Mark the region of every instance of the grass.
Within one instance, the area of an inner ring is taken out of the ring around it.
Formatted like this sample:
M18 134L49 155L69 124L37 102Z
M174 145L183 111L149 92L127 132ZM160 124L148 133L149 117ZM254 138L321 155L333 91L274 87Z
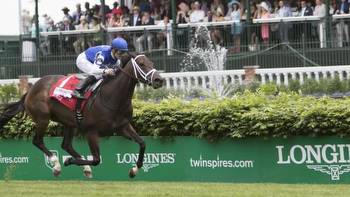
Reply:
M164 196L171 196L176 197L180 196L203 197L211 196L218 197L224 196L237 197L306 197L310 196L321 197L325 197L350 196L349 185L319 185L305 184L301 185L295 184L242 184L220 183L205 183L183 182L140 182L136 181L124 182L114 182L70 181L0 181L0 197L6 197L10 196L16 197L25 196L32 197L48 196L52 197L59 196L68 196L77 197L82 196L86 197L109 196L117 197L122 196L134 197L141 196L157 197Z

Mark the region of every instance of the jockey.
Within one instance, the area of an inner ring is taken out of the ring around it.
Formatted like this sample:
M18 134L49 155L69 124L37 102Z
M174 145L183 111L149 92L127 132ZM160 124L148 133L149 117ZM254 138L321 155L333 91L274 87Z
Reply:
M83 93L87 87L103 77L103 75L115 75L115 69L120 63L120 58L122 54L128 51L128 45L126 41L122 38L119 37L112 40L111 46L103 45L92 47L81 53L77 58L76 63L78 68L83 72L89 75L89 76L81 81L77 86L73 93L77 98L83 99L84 97Z

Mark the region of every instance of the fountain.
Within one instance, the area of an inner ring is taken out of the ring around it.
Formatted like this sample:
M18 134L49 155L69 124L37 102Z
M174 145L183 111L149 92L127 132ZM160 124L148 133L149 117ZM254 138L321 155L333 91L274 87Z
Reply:
M211 71L224 70L224 66L226 61L226 57L227 49L221 46L214 44L211 39L209 29L205 26L200 26L196 28L193 38L190 43L189 51L186 55L182 63L181 64L183 68L182 71L186 72L187 71L200 71L204 70ZM225 96L229 93L227 87L226 89L222 77L213 79L214 83L210 84L206 81L201 83L206 83L207 91L209 90L212 93L214 93L221 97Z

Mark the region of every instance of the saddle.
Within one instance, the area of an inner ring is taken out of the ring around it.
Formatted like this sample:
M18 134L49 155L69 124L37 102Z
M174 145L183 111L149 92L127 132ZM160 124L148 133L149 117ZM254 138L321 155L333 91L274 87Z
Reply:
M95 92L100 85L102 81L102 79L99 80L95 83L86 89L85 93L84 94L85 99L84 100L78 99L77 98L73 96L73 92L76 86L80 81L81 80L87 77L86 75L78 74L73 74L75 75L65 76L61 78L54 84L52 86L49 93L50 97L51 98L56 100L60 103L65 106L70 110L76 112L76 117L79 124L83 118L81 112L84 108L89 98L93 96Z

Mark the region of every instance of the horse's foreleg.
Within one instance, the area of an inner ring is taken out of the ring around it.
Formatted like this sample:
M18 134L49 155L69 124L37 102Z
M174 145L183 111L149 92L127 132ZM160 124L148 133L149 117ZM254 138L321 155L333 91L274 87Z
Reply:
M144 141L137 133L130 123L129 124L125 126L123 132L129 136L132 140L139 144L140 147L139 152L138 161L137 159L136 167L133 167L129 172L129 177L131 178L135 177L138 171L143 165L144 155L146 146Z
M61 145L62 149L66 151L68 153L75 159L80 159L83 157L78 153L77 153L73 147L72 143L74 135L74 129L70 128L68 128L64 130L63 136L63 140ZM92 170L90 166L89 165L85 165L84 167L83 165L83 172L86 177L91 178L92 178ZM64 161L65 167L66 165L66 161ZM69 157L68 159L65 159L68 161Z
M44 143L43 137L48 125L48 121L36 121L36 132L32 142L33 142L33 144L46 154L50 161L53 166L53 172L56 177L60 174L61 170L61 166L57 157L57 156L52 154L47 148Z

